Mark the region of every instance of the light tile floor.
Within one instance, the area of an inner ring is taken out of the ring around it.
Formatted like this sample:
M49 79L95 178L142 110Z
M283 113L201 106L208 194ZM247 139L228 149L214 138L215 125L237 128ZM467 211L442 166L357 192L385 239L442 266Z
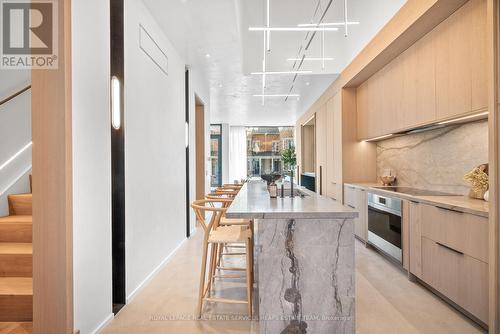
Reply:
M178 333L186 334L197 333L216 333L221 334L242 333L258 333L258 321L238 320L246 315L246 306L221 304L205 306L205 316L220 316L222 320L195 321L195 314L199 277L202 237L202 230L198 232L184 244L161 271L117 316L104 330L103 334ZM454 333L484 333L481 329L422 286L408 281L406 274L401 271L373 250L365 248L362 243L356 242L356 325L358 334L385 334L418 333L427 334ZM245 287L242 281L219 283L218 287L223 295L245 299Z

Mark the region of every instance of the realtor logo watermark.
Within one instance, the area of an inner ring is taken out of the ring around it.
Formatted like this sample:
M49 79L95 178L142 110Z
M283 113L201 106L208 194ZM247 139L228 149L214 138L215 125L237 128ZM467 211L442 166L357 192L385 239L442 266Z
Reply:
M57 20L57 0L0 0L1 34L1 57L0 68L5 69L57 69L58 65Z

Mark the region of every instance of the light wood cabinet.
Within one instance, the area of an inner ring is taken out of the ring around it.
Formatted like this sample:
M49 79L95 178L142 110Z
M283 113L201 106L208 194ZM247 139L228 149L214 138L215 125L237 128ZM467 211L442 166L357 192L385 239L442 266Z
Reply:
M360 139L364 139L374 137L374 129L370 122L371 115L369 111L368 90L368 85L369 81L366 81L360 85L356 90L357 116L357 137Z
M422 236L422 280L437 290L451 300L485 323L488 323L488 264L462 253L458 253L433 240Z
M327 139L326 180L326 195L334 199L342 202L342 184L343 180L342 175L342 147L343 143L342 138L342 100L341 95L339 92L326 103L327 121Z
M327 181L327 170L326 166L327 158L327 110L326 105L318 109L316 113L316 192L322 195L326 195Z
M402 94L396 86L392 91L396 99L401 96L399 99L397 121L396 126L392 128L398 130L433 122L436 118L436 100L435 77L435 64L433 34L428 34L418 41L408 50L403 53L396 61L401 69L396 68L395 75L400 76L399 72L402 72L402 82L401 86Z
M344 185L344 204L359 212L359 217L354 220L354 232L356 236L360 239L365 242L367 241L368 227L368 212L367 195L365 190L360 188L355 187L348 185Z
M486 53L487 45L486 0L470 0L452 15L367 80L357 87L358 139L372 138L435 123L439 121L473 113L487 108L487 68Z
M470 48L472 63L471 61L472 85L472 110L487 110L488 104L488 73L486 64L487 64L487 25L487 9L486 0L473 0L470 4L471 20L470 31L472 44Z
M410 202L410 272L486 324L488 320L488 219L486 218L424 204Z

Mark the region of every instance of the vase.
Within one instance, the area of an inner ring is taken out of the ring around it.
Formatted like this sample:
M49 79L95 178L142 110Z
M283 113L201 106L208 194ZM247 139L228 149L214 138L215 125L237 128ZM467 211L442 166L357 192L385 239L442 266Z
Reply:
M476 191L472 189L471 189L469 193L469 197L475 199L484 199L484 196L486 192L486 190Z

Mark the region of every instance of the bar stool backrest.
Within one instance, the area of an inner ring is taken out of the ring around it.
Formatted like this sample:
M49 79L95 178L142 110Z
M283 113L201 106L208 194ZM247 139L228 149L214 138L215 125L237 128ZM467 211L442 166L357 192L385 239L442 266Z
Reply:
M212 229L216 229L219 225L221 217L222 217L228 208L224 206L231 200L223 199L205 199L194 201L191 205L203 229L205 234L205 238L208 238L209 233Z

